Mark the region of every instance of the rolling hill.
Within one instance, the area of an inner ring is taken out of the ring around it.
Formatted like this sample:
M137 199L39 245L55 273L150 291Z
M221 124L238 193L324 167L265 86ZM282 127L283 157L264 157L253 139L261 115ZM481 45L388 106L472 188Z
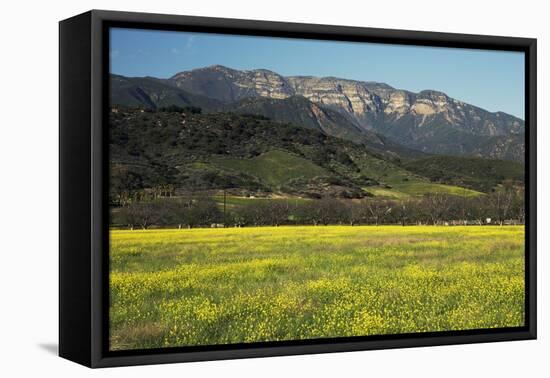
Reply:
M512 181L516 183L522 184L524 180L524 165L515 162L451 156L433 156L426 158L405 162L402 166L406 169L428 178L433 182L440 182L470 188L481 191L487 192L499 184L506 180Z
M360 198L365 196L404 198L432 193L445 193L463 196L480 195L506 180L520 180L521 164L480 159L457 159L453 157L430 157L408 161L397 161L367 148L363 145L328 135L319 130L274 121L261 116L221 112L204 114L188 111L145 111L133 108L116 107L110 114L110 152L112 190L147 190L153 188L170 186L177 192L214 191L225 190L236 196L289 196L307 198L319 198L325 196L341 198Z
M223 169L232 170L238 172L243 172L257 178L273 188L280 190L282 186L292 180L299 179L311 180L317 177L322 177L330 175L329 171L297 155L281 150L270 150L256 157L248 159L242 159L219 157L215 157L210 160L214 165Z

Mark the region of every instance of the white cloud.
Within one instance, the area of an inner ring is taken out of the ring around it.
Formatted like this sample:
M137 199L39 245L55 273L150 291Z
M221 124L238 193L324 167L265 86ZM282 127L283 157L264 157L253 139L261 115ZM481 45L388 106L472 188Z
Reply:
M172 47L170 50L171 53L176 55L188 53L187 49L188 50L192 49L195 41L195 37L194 36L190 36L185 38L182 42L182 46L178 47Z

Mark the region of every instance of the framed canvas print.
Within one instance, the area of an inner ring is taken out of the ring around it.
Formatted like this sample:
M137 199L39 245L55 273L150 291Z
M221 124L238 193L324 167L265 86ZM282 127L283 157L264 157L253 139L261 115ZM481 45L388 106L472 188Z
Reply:
M102 11L92 11L60 22L60 356L91 367L144 364L528 339L536 338L535 172L536 80L536 40L530 39Z

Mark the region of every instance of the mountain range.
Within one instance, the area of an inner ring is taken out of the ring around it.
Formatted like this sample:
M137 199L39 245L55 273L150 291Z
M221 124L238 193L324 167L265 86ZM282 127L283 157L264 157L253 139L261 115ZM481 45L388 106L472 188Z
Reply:
M178 73L167 79L148 77L132 78L111 74L111 104L156 109L172 105L200 107L204 113L227 112L261 115L278 122L283 122L319 131L327 135L363 144L372 150L402 159L417 159L435 154L478 157L522 162L524 158L524 120L502 112L491 112L452 98L439 91L428 90L417 93L394 88L384 83L358 81L332 77L284 76L265 69L247 70L236 70L218 65Z

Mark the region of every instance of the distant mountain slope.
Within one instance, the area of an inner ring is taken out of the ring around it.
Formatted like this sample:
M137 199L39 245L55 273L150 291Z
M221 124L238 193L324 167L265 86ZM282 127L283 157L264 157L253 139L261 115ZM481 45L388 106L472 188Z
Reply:
M524 162L524 147L525 135L521 133L516 134L512 132L508 134L496 135L479 134L471 131L467 131L450 123L444 114L433 114L428 121L419 118L413 114L406 114L400 117L393 115L384 115L377 119L375 129L380 133L387 136L396 142L417 150L433 154L471 156L495 159L503 159Z
M522 148L516 145L523 144L524 121L502 112L493 113L451 98L442 92L430 90L417 93L396 89L384 83L365 82L328 77L323 78L300 76L285 77L274 72L262 69L246 71L235 70L217 65L179 73L168 79L175 87L228 103L248 98L261 97L275 99L286 99L297 95L305 97L314 103L337 111L364 129L375 131L387 136L408 147L430 153L471 155L480 154L485 157L500 158L523 161ZM503 137L510 138L504 153L502 149L502 140L494 137ZM476 145L475 137L482 137L483 149ZM487 147L494 144L501 144L493 149Z
M285 99L259 98L248 98L225 105L221 109L228 111L246 114L258 114L279 122L284 122L317 130L329 135L364 144L373 150L391 157L408 159L426 157L427 154L403 146L390 140L386 137L373 131L367 130L356 124L355 120L350 120L344 115L336 111L314 103L301 96L293 96Z
M324 132L328 135L339 137L346 139L359 137L363 134L366 134L364 130L338 112L321 107L301 96L292 96L285 99L259 98L247 98L229 104L222 108L228 111L234 111L239 113L258 114L279 122L286 122ZM371 132L370 135L374 138L375 134Z
M200 107L205 110L215 109L222 104L218 101L211 98L190 93L184 90L175 87L165 80L148 77L129 78L118 75L110 75L111 82L110 101L111 105L116 105L140 107L155 109L161 107L173 105L182 106L195 106Z
M502 136L486 138L481 138L477 140L477 143L473 143L473 148L469 155L491 159L500 159L521 162L523 163L525 158L525 134L519 134L517 135L513 134L508 136Z

